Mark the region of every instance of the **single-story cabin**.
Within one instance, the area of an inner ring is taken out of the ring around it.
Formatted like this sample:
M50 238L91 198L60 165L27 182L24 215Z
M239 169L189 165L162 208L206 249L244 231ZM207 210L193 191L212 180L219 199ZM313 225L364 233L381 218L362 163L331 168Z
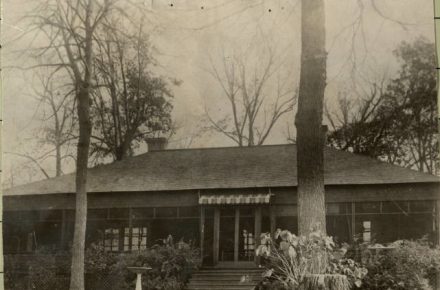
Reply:
M98 166L89 170L88 184L89 200L88 204L87 243L102 243L106 250L122 252L142 249L172 235L175 240L191 241L201 249L205 264L226 265L254 262L254 250L258 243L258 238L262 232L274 232L278 227L297 233L297 174L295 145L269 145L271 146L164 150L159 146L152 146L150 152L106 165ZM325 147L325 176L327 232L339 242L349 242L356 238L381 243L385 243L400 239L414 239L427 236L431 239L438 239L440 177L403 168L366 157ZM74 173L7 189L4 193L4 254L32 253L36 248L43 247L59 250L69 247L73 235L75 188Z

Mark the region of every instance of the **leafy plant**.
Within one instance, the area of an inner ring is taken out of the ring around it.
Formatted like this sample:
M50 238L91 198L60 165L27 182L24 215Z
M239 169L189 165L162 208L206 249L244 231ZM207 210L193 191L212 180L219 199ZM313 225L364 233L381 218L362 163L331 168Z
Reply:
M436 273L440 271L440 248L432 248L426 240L410 241L404 241L398 241L394 243L387 249L376 251L367 248L363 250L363 258L368 269L368 274L365 279L361 289L365 290L369 289L382 290L403 290L407 289L422 290L432 290L433 281Z
M85 265L86 273L91 275L95 274L108 273L112 265L116 263L116 258L117 258L116 254L109 252L105 252L103 245L99 244L91 244L86 250L85 255L86 259L85 260Z
M145 274L142 282L145 289L169 290L182 289L189 278L193 270L200 265L200 257L199 250L195 248L191 245L181 241L175 244L169 239L164 245L155 245L145 250L126 254L122 254L116 257L116 262L111 268L110 272L112 276L118 277L119 284L117 289L132 289L135 275L127 270L128 267L135 266L147 266L153 268Z
M51 248L40 248L31 256L29 255L13 257L9 257L5 261L5 289L27 289L50 290L60 290L68 288L69 278L67 274L70 267L70 257L68 253L64 252L55 253Z
M200 257L199 250L192 245L181 241L174 243L170 235L162 245L155 245L144 250L118 254L105 251L103 245L93 244L86 249L85 268L85 287L90 290L113 289L123 290L134 289L136 275L128 270L128 267L139 266L147 266L153 268L144 275L142 280L144 289L159 290L182 290L193 270L200 266ZM6 289L22 289L57 290L67 289L69 281L70 261L70 256L68 252L58 255L41 248L25 265L26 272L20 272L16 275L8 269L6 277ZM23 281L20 285L17 281Z
M274 242L268 233L261 234L261 244L257 250L257 255L262 256L264 260L267 270L265 274L266 280L281 284L286 289L315 289L315 287L324 287L324 289L349 289L353 287L360 287L362 279L366 276L367 270L354 261L350 259L345 258L346 248L337 248L332 238L322 234L319 230L313 231L307 236L297 236L286 230L282 231L278 230L274 237L279 243ZM266 281L261 284L271 284Z

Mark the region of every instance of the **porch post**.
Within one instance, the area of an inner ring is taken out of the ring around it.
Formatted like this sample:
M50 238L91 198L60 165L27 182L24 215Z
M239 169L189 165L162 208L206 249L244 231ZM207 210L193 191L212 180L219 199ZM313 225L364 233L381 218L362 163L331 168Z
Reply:
M64 209L62 210L61 225L60 241L60 245L59 246L61 250L64 250L66 247L65 237L66 233L66 210Z
M439 245L440 245L440 199L437 199L436 202L435 211L435 215L436 233L436 244ZM440 273L437 273L436 276L436 290L440 290Z
M255 227L254 244L255 250L256 250L260 243L261 228L262 218L262 208L259 206L255 208ZM259 264L260 258L255 255L254 254L255 259L255 263Z
M438 200L436 200L435 215L436 234L436 244L439 245L440 245L440 199Z
M355 203L353 202L351 202L351 234L350 241L354 242L355 233L356 235L356 231L355 224L356 226L355 211Z
M119 252L123 252L125 249L125 228L124 226L120 224L118 227L119 231L119 246L118 250Z
M235 218L234 243L234 262L238 262L239 240L239 224L240 212L238 207L236 207L235 210Z
M200 206L200 230L199 228L200 236L200 250L201 260L203 264L204 250L204 239L205 221L205 208L204 206Z
M276 211L273 205L271 205L269 206L270 222L270 233L272 238L274 238L274 235L276 231Z
M214 237L213 256L213 262L215 266L218 262L219 254L219 244L220 224L220 210L217 206L214 210Z
M129 209L129 218L128 222L129 226L129 234L128 243L129 243L128 247L129 247L128 249L131 253L132 249L132 245L133 227L133 211L131 207ZM125 242L125 237L124 238L124 244ZM125 231L125 229L123 230ZM125 232L124 233L125 236Z

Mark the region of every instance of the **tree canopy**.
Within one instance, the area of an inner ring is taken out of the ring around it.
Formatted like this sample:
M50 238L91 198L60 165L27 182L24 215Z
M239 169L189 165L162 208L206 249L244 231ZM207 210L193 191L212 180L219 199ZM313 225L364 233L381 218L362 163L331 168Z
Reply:
M329 145L336 148L366 155L386 161L391 163L425 172L435 173L435 163L437 156L437 143L435 135L437 130L436 111L436 74L431 65L435 62L435 46L422 37L411 43L403 42L394 52L400 63L400 68L396 77L390 80L387 84L377 83L372 86L370 93L357 104L349 100L347 95L339 99L339 112L335 113L325 111L332 129L328 137Z
M147 138L160 134L164 134L171 130L171 112L173 107L171 103L172 94L169 83L164 77L153 75L152 70L154 63L151 53L151 48L147 35L142 30L142 25L131 33L114 28L123 24L112 24L102 34L102 40L98 42L99 48L95 78L99 89L95 90L92 100L91 114L93 122L93 127L91 151L98 159L109 156L114 160L120 160L133 154L133 149Z

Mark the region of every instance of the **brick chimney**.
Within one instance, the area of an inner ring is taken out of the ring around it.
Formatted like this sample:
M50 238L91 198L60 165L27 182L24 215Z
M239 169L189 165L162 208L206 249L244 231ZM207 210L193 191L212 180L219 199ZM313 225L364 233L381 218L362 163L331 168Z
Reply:
M165 150L167 146L168 141L167 140L165 137L158 137L156 138L147 138L146 140L148 147L148 152L159 151Z

